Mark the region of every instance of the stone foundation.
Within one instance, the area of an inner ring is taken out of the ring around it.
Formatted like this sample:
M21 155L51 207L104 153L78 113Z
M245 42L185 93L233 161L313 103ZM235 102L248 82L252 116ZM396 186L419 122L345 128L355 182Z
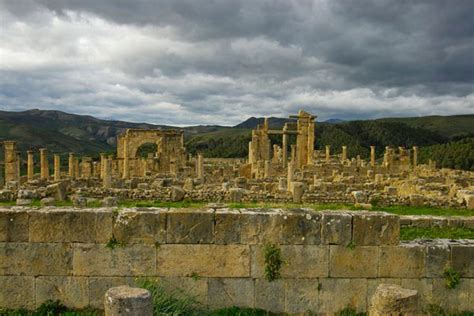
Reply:
M372 294L380 283L400 284L403 288L418 290L420 311L429 304L440 305L448 311L474 310L474 240L448 241L443 240L405 243L399 243L400 218L391 214L363 212L316 212L309 210L251 209L204 209L198 210L150 208L124 209L105 208L99 209L13 208L0 210L0 307L33 309L48 299L59 300L68 306L76 308L103 308L104 293L111 287L122 285L134 285L136 277L160 278L169 286L182 288L213 309L232 305L262 308L270 311L293 313L312 311L318 313L334 313L348 306L360 311L366 311ZM268 242L280 247L284 263L281 269L281 278L270 282L265 279L264 247ZM453 290L446 287L443 272L447 265L462 275L459 283Z

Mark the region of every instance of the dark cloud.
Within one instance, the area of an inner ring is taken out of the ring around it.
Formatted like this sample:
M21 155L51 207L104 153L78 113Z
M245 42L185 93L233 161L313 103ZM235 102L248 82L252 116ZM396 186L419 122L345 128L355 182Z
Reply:
M365 0L350 2L341 0L301 1L278 0L268 1L243 0L237 1L117 0L113 1L85 0L0 0L0 106L5 109L18 110L34 107L56 109L111 118L169 124L234 124L252 115L286 115L303 107L324 119L335 116L343 119L438 114L474 113L474 2L469 0L452 1L403 1Z

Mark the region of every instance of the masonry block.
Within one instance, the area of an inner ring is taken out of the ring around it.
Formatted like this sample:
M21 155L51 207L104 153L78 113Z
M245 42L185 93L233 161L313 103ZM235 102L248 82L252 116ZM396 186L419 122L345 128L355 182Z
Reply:
M196 276L191 277L167 277L155 278L163 287L167 293L173 293L175 296L180 297L188 298L190 296L196 299L200 304L207 305L211 302L208 299L208 279L204 277Z
M114 221L113 226L113 235L119 243L126 244L162 244L166 242L166 212L154 210L133 210L127 211L119 212Z
M169 211L167 214L167 230L166 243L171 244L210 244L214 243L214 215L212 210L198 210L175 209Z
M67 210L55 209L40 210L42 209L30 212L30 221L29 240L32 242L78 242L82 243L107 242L112 236L112 212L101 210L76 210L73 212Z
M293 210L284 211L282 215L278 218L280 223L279 224L280 234L278 244L285 245L319 245L321 242L321 215L315 212L309 211L308 210L292 209Z
M133 286L135 285L134 279L130 277L89 277L89 303L91 308L98 309L104 309L104 296L108 289L115 287L124 285Z
M27 212L15 210L0 210L0 242L28 242L29 226L29 216Z
M450 261L451 251L449 246L447 244L443 245L428 245L426 248L426 277L431 278L438 278L442 277L446 266L448 265Z
M330 250L329 273L330 277L360 278L362 277L373 278L377 277L378 272L379 254L379 247L375 246L357 246L353 248L349 248L345 246L330 246Z
M334 314L348 307L355 309L358 313L366 310L367 302L367 279L347 279L339 278L335 279L329 278L320 279L319 303L320 302L318 313Z
M250 245L270 243L279 243L281 231L279 226L281 225L280 217L281 211L274 209L242 209L241 211L243 216L241 226L241 243Z
M88 279L85 277L75 277L53 276L36 277L36 305L39 306L47 300L58 300L63 304L71 308L75 308L79 309L89 307L89 292Z
M295 246L285 245L280 246L282 259L284 262L281 269L281 278L309 278L328 277L328 259L329 251L328 246L294 245ZM257 246L252 246L252 270L252 278L264 278L265 264L265 245Z
M71 272L72 266L72 248L70 244L54 243L55 244L33 243L0 243L0 275L27 275L31 276L44 275L67 275Z
M382 245L397 245L399 242L400 231L399 218L400 217L386 213L364 212L355 212L353 215L353 241L357 246Z
M352 215L346 213L340 212L324 212L322 215L322 244L339 245L347 245L351 242L352 238Z
M30 276L0 276L0 311L2 307L7 307L13 309L27 309L31 310L35 308L35 281L34 277Z
M81 276L147 276L154 275L156 267L156 248L152 245L132 245L122 246L118 245L112 249L103 244L74 244L73 271L74 275Z
M414 290L418 291L418 310L422 310L428 306L433 300L433 284L432 279L428 279L401 279L401 283L400 283L403 288Z
M413 244L415 245L408 244L410 245L392 246L381 246L380 249L379 272L379 277L411 278L421 278L425 276L425 257L426 255L424 246Z
M286 299L285 294L285 285L284 280L277 280L270 282L264 279L255 279L255 307L271 312L280 312L285 310L285 303Z
M215 244L223 245L224 244L241 244L242 214L237 210L232 210L226 209L222 210L218 209L215 213L215 217L214 236Z
M187 276L206 277L248 277L250 274L250 250L248 246L240 245L163 245L157 249L157 274L160 276L168 276L183 277Z
M453 268L460 273L462 277L469 278L474 278L474 243L469 245L451 245L451 263Z
M230 307L234 306L250 308L254 308L254 297L255 295L254 280L247 278L210 278L208 281L208 287L209 307L212 309L216 309Z
M318 286L319 284L318 279L285 279L285 313L291 314L311 312L315 312L318 311L319 303L319 291Z
M433 279L432 288L432 292L433 298L432 300L433 304L440 306L448 313L456 313L464 311L474 311L474 284L473 279L461 279L460 283L453 289L450 289L446 287L445 279Z

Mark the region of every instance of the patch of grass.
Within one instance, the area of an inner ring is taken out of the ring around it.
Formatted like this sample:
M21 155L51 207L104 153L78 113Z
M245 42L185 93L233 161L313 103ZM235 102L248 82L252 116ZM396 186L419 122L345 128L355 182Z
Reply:
M0 315L5 316L95 316L99 314L95 311L91 310L75 310L69 309L59 301L48 300L40 305L37 309L33 311L29 311L24 309L8 310L4 309L0 309Z
M179 288L172 289L163 281L148 279L138 279L137 283L139 287L146 289L151 293L154 315L202 315L206 313L203 308L196 299L196 298L189 295Z
M449 313L444 310L445 309L438 305L430 304L424 312L428 315L433 316L474 316L474 312L470 311L466 311L453 313Z
M141 201L125 200L119 202L119 207L125 208L130 207L151 207L174 208L199 208L205 206L208 202L201 202L186 200L176 202L166 201L158 201L160 200L152 201Z
M445 280L445 284L447 288L452 289L456 288L460 281L461 276L459 272L458 272L452 267L448 265L448 266L445 267L443 274Z
M367 314L368 313L362 312L358 313L355 309L348 307L347 307L342 310L336 313L337 316L366 316Z
M114 235L112 235L111 239L107 242L106 247L112 249L112 250L116 248L116 247L120 247L124 245L118 241Z
M209 312L208 315L211 316L264 316L277 315L272 313L260 309L246 308L234 307L236 306L228 308L222 309L221 309Z
M447 239L474 239L474 230L467 228L452 228L448 227L440 228L429 228L407 227L402 227L400 230L400 239L403 240L428 239L442 238Z
M0 203L0 207L9 207L14 206L16 205L16 201L1 201Z
M87 207L92 208L98 208L102 206L102 204L100 200L91 200L93 201L88 201L87 203Z
M281 249L276 245L272 244L268 244L264 246L265 269L265 278L270 282L280 278L281 274L280 272L283 261L281 255Z
M396 205L398 206L377 207L372 210L377 211L382 211L399 215L422 215L445 216L474 216L474 210L462 209L445 208L427 207L420 207L408 206Z

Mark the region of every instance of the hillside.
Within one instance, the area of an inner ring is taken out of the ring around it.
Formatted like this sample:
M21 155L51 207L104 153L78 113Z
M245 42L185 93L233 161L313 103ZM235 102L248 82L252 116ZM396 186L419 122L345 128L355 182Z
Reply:
M441 146L425 152L433 152L448 164L454 159L442 157L440 153L444 150L450 151L471 149L472 141L455 146L442 146L451 142L461 141L474 133L474 115L458 115L454 116L438 116L407 118L390 118L374 120L345 121L331 120L327 122L316 122L316 149L322 149L327 144L331 145L334 153L340 152L342 145L347 145L349 157L353 157L359 154L363 157L368 157L370 145L377 145L377 155L381 155L385 146L397 147L401 146L410 147L414 145L425 148L429 146ZM49 148L53 152L64 153L72 151L81 154L96 155L100 152L115 152L116 136L127 128L160 129L177 128L170 126L97 119L91 116L76 115L58 111L29 110L22 112L12 112L0 111L0 141L8 139L17 140L20 150L35 149L43 147ZM188 152L194 154L201 151L206 157L246 157L248 150L248 143L251 139L251 129L263 123L263 118L253 117L233 127L214 126L193 126L181 128L185 133L185 144ZM270 128L280 128L292 119L280 118L269 118ZM463 160L457 158L456 164L465 168L472 164ZM271 136L272 143L281 144L281 137ZM295 137L291 136L290 143L295 142Z

